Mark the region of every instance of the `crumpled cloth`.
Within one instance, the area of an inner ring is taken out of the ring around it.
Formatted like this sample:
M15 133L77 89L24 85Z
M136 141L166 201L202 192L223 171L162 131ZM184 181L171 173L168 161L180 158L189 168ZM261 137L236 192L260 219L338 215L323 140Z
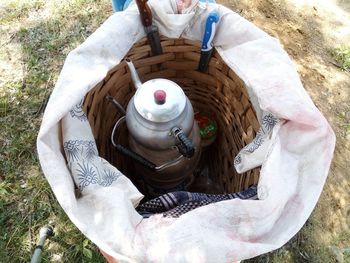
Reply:
M155 214L161 214L165 217L177 218L185 214L190 211L203 206L214 203L218 202L225 201L237 198L244 200L251 199L249 200L254 200L258 199L257 194L257 186L252 186L246 190L241 192L229 194L216 194L194 193L184 191L180 191L168 193L148 201L136 207L136 211L140 214L145 218L149 218L151 216Z
M213 43L224 61L243 80L261 125L272 122L271 128L263 127L256 142L240 152L235 158L235 167L239 173L261 165L260 179L257 188L259 200L248 200L234 199L210 204L193 210L177 218L172 218L155 215L145 219L135 210L143 196L126 176L99 156L88 122L79 119L80 109L76 109L77 115L70 115L71 110L75 108L89 91L105 77L109 71L123 59L132 45L146 36L136 6L132 3L127 10L114 14L82 44L69 54L46 108L37 141L38 154L43 171L57 199L71 220L86 236L106 253L120 262L170 262L225 262L232 262L253 257L281 247L298 232L312 212L320 195L328 173L335 145L335 136L329 124L312 102L302 85L294 65L278 41L232 11L220 5L193 2L181 15L177 13L175 0L148 0L153 13L154 22L160 30L160 34L172 38L183 38L201 41L207 16L214 9L218 11L220 18ZM73 146L78 148L79 161L73 157L66 158L65 151L69 151ZM89 162L84 155L88 148L91 154ZM75 189L80 186L82 192L76 196ZM75 140L78 145L67 143Z

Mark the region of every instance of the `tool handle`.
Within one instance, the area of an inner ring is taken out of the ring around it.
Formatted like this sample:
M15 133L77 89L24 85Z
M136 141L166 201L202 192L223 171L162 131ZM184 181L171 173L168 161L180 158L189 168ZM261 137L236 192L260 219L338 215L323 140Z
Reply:
M125 155L142 165L151 170L155 170L156 169L156 165L143 157L135 152L119 144L118 144L114 147L121 153Z
M216 23L218 23L219 19L219 13L216 11L212 11L208 16L206 21L205 30L202 43L202 47L201 50L204 51L209 51L211 48L212 50L212 41L215 35L216 27Z
M184 133L180 133L178 136L178 138L180 142L181 147L179 148L182 155L183 155L187 158L190 158L194 156L195 150L192 142Z
M178 140L178 149L179 151L184 157L189 158L193 157L195 152L195 149L192 142L183 132L180 128L176 127L174 127L171 132L172 132L173 136Z
M48 225L40 229L39 237L39 241L32 255L30 263L39 263L41 260L41 256L44 244L47 238L50 237L54 236L54 231L52 227Z
M141 21L144 27L148 27L152 25L152 14L151 10L148 5L147 2L147 0L136 0L136 3L141 17Z
M160 38L159 34L158 29L155 25L151 25L153 26L145 27L145 31L147 35L148 41L148 42L151 47L152 54L153 56L160 55L163 53L162 47L160 42Z

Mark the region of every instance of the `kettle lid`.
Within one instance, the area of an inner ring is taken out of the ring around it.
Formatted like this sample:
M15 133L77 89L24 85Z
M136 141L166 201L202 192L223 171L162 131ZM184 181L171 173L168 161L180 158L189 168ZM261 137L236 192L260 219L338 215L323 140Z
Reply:
M152 79L142 84L142 87L138 88L134 97L134 105L137 111L141 116L147 120L154 122L167 122L172 120L178 117L182 113L185 108L186 104L186 96L180 86L174 82L166 79Z

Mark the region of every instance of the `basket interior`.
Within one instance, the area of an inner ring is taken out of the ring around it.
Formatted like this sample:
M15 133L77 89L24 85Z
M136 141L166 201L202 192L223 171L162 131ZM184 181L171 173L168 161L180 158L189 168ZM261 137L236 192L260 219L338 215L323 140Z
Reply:
M206 152L210 151L209 166L209 174L212 180L219 185L224 192L235 192L243 190L258 182L259 176L259 167L243 174L237 174L233 166L233 159L239 151L254 138L259 126L254 109L250 101L243 82L224 62L215 50L207 73L197 72L198 63L200 56L200 43L184 39L171 39L162 37L161 42L163 49L163 54L155 57L150 56L150 49L146 39L142 39L130 49L127 56L132 60L143 82L155 78L166 78L174 81L181 86L191 102L195 111L208 113L214 118L218 125L218 131L216 141ZM125 62L121 62L111 70L103 80L86 95L84 106L98 146L100 155L114 165L132 180L136 180L132 163L114 149L110 141L111 132L115 123L121 116L114 106L104 98L109 94L125 107L135 92L127 66ZM127 147L127 130L125 126L117 133L118 142Z

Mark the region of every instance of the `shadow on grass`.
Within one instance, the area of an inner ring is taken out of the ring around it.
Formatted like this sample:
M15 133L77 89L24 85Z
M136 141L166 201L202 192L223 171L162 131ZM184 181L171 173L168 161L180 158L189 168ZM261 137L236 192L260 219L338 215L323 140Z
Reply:
M82 42L112 13L109 1L76 0L78 1L64 1L63 9L58 6L50 16L45 16L36 22L25 23L25 15L33 11L40 16L42 12L49 12L42 6L34 6L35 10L30 10L31 6L25 4L25 9L18 10L24 22L11 40L18 43L21 49L21 59L24 75L21 80L13 81L8 78L2 86L0 120L1 143L0 170L0 262L28 262L37 241L39 229L51 220L55 226L56 236L46 245L42 262L104 262L97 249L89 242L85 238L69 220L57 202L51 189L41 172L36 152L36 138L38 133L45 104L52 90L61 68L68 53ZM9 53L13 52L6 44L2 47ZM16 22L7 17L9 26Z

